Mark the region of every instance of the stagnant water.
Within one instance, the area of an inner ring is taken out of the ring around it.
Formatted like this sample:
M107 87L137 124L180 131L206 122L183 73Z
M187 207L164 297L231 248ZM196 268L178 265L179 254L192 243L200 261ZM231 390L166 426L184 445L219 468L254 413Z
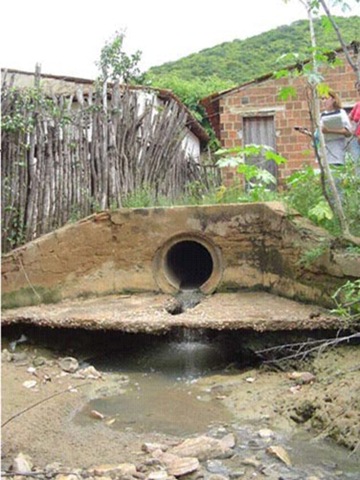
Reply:
M285 480L304 479L313 474L325 480L346 479L359 480L359 468L357 462L349 457L349 452L331 443L324 441L313 443L309 434L302 432L296 435L280 431L276 432L277 439L295 459L294 467L290 469L279 462L275 462L265 453L267 442L259 439L258 433L261 423L254 425L240 423L225 406L205 389L199 387L200 380L209 374L217 374L218 382L230 372L243 369L246 362L246 348L238 346L238 342L229 334L212 337L201 331L182 330L174 336L154 338L148 343L142 343L139 349L129 343L118 351L92 359L95 366L102 371L120 372L130 378L120 395L101 397L93 400L76 416L75 421L85 426L92 421L88 412L95 409L105 415L109 419L109 428L124 429L140 433L154 432L185 437L207 434L219 436L231 431L236 434L237 444L234 462L218 461L209 462L211 472L234 476L238 470L236 457L256 455L263 465L267 465Z
M230 432L235 434L237 442L232 459L211 460L206 463L207 472L241 478L243 470L241 459L256 456L264 469L263 474L271 472L270 478L289 480L306 480L312 475L321 480L335 480L342 479L359 480L359 466L346 450L326 441L312 442L310 435L304 432L294 435L286 431L276 430L277 444L283 445L295 462L290 468L266 454L266 441L259 438L258 431L265 425L240 422L220 401L199 385L205 376L217 374L217 384L231 372L241 371L246 365L254 360L244 346L246 342L237 334L229 332L214 335L203 331L184 330L171 335L157 336L96 333L48 332L32 341L52 350L55 342L57 350L63 354L69 347L75 357L82 358L82 366L92 365L100 371L119 374L119 380L122 384L116 395L111 395L104 385L104 394L90 401L81 411L76 413L73 420L78 425L86 427L94 421L88 413L95 410L106 416L108 428L132 431L142 433L154 432L178 436L183 438L206 434L220 437Z
M220 402L213 399L197 386L198 379L212 371L220 371L228 366L232 356L230 351L225 348L224 343L208 339L204 332L185 330L165 340L161 337L155 338L148 344L142 344L140 349L133 348L129 341L127 348L91 359L93 364L98 370L110 372L121 372L129 377L129 382L125 382L123 394L95 399L77 416L76 421L85 424L89 423L89 411L96 410L113 419L113 428L133 430L140 433L151 432L158 432L171 435L184 436L202 433L212 427L219 427L232 421L232 415Z

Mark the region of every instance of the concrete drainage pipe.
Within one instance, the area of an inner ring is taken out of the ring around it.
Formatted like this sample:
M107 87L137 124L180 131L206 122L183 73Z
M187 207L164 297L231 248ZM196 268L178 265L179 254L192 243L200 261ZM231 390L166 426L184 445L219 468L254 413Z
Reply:
M194 233L184 233L170 238L157 252L154 259L153 271L155 279L161 291L165 293L175 293L181 290L198 289L204 293L212 293L216 288L221 278L223 269L222 262L221 251L214 243L204 236Z

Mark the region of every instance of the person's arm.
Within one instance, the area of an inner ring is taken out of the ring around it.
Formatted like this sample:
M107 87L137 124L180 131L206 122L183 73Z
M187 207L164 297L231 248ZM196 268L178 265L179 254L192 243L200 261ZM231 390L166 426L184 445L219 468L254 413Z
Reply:
M330 128L323 125L321 129L323 134L335 134L342 135L346 137L350 137L352 134L352 128L350 120L345 110L342 109L340 112L342 120L343 126L342 128Z
M352 135L351 131L347 128L344 127L340 129L330 128L323 126L322 129L322 133L327 134L336 134L343 135L347 137L349 137Z
M354 106L349 114L349 117L351 125L351 130L355 136L360 136L360 102L357 102Z
M349 114L349 119L354 122L359 122L360 120L360 101L358 101L353 107Z

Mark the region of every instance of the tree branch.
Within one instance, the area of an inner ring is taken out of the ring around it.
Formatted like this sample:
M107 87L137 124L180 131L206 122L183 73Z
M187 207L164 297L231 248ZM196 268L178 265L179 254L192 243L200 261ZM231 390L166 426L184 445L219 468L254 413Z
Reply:
M319 0L319 1L322 6L334 29L347 60L349 64L354 71L356 75L357 79L357 81L360 81L360 76L359 65L355 63L351 57L349 50L346 45L344 41L340 31L331 13L329 8L326 3L325 0Z

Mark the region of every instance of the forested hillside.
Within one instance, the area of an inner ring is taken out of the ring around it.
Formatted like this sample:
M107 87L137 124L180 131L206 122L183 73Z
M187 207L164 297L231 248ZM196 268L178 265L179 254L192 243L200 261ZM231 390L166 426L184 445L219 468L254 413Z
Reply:
M235 84L240 84L274 70L289 63L289 58L281 63L277 62L280 56L290 53L299 53L308 56L310 51L310 42L309 25L307 20L301 20L288 25L283 26L244 40L236 40L218 45L192 54L177 61L167 63L150 69L147 74L157 83L163 77L175 76L184 81L207 81L211 77L216 77L220 80ZM345 41L349 43L356 39L360 41L360 16L335 17L337 23ZM317 43L319 47L333 49L338 48L340 45L333 28L324 28L322 21L318 19L316 26Z

